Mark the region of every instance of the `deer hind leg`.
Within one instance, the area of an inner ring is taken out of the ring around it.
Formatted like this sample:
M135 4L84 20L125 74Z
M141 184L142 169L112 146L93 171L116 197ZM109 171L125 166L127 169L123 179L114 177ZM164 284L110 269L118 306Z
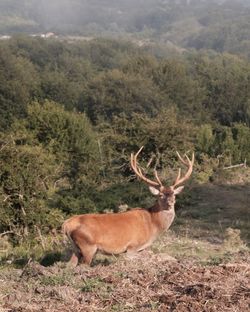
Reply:
M81 260L82 256L80 251L79 249L73 240L70 238L71 243L72 247L73 251L72 249L72 254L70 259L68 263L69 263L70 266L75 267L76 267Z
M86 264L90 265L95 254L97 250L97 247L86 234L79 231L75 233L73 233L74 238L74 242L78 248L79 252L80 250L81 259L79 258L77 259L82 261L80 262Z
M85 264L90 265L94 256L96 253L97 249L96 245L87 244L85 243L86 244L81 244L79 247L81 251L82 257L81 262Z

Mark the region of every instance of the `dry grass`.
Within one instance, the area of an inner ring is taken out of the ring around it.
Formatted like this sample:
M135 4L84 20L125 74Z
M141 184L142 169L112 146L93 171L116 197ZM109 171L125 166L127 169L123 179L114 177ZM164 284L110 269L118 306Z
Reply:
M250 244L250 184L226 185L215 185L209 184L194 187L191 191L190 197L186 198L181 208L177 212L177 216L176 221L172 229L183 236L207 240L211 242L221 242L225 237L226 229L231 228L240 229L242 238L246 244Z
M23 311L27 312L44 311L75 311L84 311L88 312L99 311L212 311L220 312L233 311L248 311L250 296L249 282L250 266L247 262L247 253L238 254L231 263L207 267L190 260L183 260L179 261L165 257L164 254L155 254L150 251L143 251L136 259L127 260L122 257L108 265L97 264L92 267L78 267L74 269L65 268L65 264L59 263L46 268L36 263L31 263L23 269L5 270L0 273L0 298L2 305L2 311Z

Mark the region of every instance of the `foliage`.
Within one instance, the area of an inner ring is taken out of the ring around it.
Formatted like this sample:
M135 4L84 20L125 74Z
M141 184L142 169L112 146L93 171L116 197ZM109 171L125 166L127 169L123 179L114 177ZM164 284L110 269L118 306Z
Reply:
M52 222L48 222L52 219L54 224L56 219L56 226L62 220L63 216L61 212L51 211L46 204L49 194L48 190L53 189L53 184L55 177L55 170L57 166L55 158L40 146L35 146L31 147L27 145L19 145L12 135L6 136L1 135L1 153L0 157L1 167L1 180L0 190L1 196L0 225L1 231L11 231L15 236L15 240L19 240L28 235L30 231L34 231L36 227L46 230L50 228ZM57 218L52 218L53 215Z
M79 104L79 110L86 111L91 120L95 122L97 117L107 120L112 120L112 117L120 114L123 112L130 117L133 112L142 113L144 112L151 116L155 114L163 104L161 96L155 85L149 80L147 80L143 77L125 74L117 70L114 70L107 73L101 74L93 79L89 84L83 95L83 97Z
M197 57L194 57L192 62L194 75L198 80L202 89L204 90L205 97L203 101L203 106L212 116L215 119L220 123L224 125L230 125L234 122L242 122L248 125L250 120L249 111L249 75L250 71L249 62L232 55L227 54L210 56L202 54Z
M0 92L0 128L7 128L12 121L14 116L20 117L25 115L27 105L32 97L36 95L39 84L39 78L35 69L35 66L27 59L20 56L14 56L9 48L0 46Z
M226 231L224 243L224 248L230 252L236 252L242 250L247 249L247 247L244 243L240 236L241 233L239 229L227 228Z
M139 205L150 205L151 199L143 183L137 183L129 165L129 156L143 145L140 161L149 176L153 173L146 165L151 161L151 169L156 167L162 179L172 182L178 166L176 150L182 153L194 151L196 159L193 180L200 183L211 181L216 172L226 166L244 162L250 164L250 147L249 142L250 130L249 85L250 69L248 61L238 56L208 51L188 53L181 56L157 58L148 50L124 41L97 39L87 42L65 42L58 40L45 40L17 35L8 41L0 41L0 111L0 164L2 169L0 176L0 232L10 231L12 242L17 243L34 236L46 234L54 228L59 228L65 216L87 212L118 211L118 205L126 204L131 207Z
M85 183L90 179L95 180L98 175L97 146L95 136L85 115L67 112L59 105L47 101L42 105L35 103L28 107L26 120L15 122L8 134L1 133L1 193L2 201L0 218L1 230L7 230L18 236L24 236L38 228L46 231L54 227L58 227L63 220L63 210L61 206L52 206L53 198L57 196L58 190L73 188L78 183Z

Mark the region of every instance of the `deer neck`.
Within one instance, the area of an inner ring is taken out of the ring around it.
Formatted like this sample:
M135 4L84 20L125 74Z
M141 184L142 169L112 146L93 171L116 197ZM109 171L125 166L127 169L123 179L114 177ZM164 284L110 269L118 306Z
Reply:
M165 207L158 202L155 205L149 209L151 216L152 223L156 226L157 232L162 232L168 229L171 225L174 219L175 215L174 203Z

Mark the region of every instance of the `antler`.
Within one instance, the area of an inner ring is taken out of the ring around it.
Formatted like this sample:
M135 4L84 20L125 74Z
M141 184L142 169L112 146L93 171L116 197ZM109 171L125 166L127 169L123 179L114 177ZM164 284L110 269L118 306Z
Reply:
M156 170L154 170L154 174L156 181L151 180L144 175L141 168L138 166L137 162L137 158L143 148L143 145L136 154L131 153L131 166L136 175L145 182L149 185L155 187L159 188L163 188L163 185ZM192 153L192 157L191 161L189 158L186 154L184 155L186 159L183 159L177 151L177 153L178 157L183 164L188 167L188 169L185 175L181 178L181 169L180 167L175 181L173 185L171 186L173 189L178 186L182 184L187 180L188 180L191 175L193 170L194 158L194 153Z
M185 175L181 178L181 169L180 167L175 181L173 185L171 186L174 188L179 185L184 183L187 179L188 180L191 175L193 170L194 158L194 153L192 153L192 159L190 160L188 156L185 153L186 160L183 159L177 151L177 155L180 160L184 165L188 167L188 169Z
M157 187L161 187L163 186L161 181L156 170L154 170L154 174L157 181L158 182L149 179L143 175L141 168L137 165L137 158L143 148L143 145L136 154L131 153L131 166L136 175L145 182L149 185L152 186Z

